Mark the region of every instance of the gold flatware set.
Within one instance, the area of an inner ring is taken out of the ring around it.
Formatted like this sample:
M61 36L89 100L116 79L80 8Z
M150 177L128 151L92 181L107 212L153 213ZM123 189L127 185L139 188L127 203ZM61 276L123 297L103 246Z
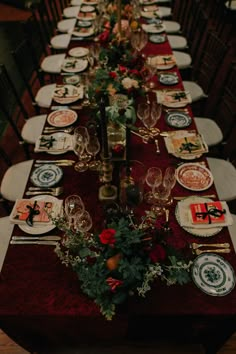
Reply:
M210 252L217 253L229 253L231 252L230 245L229 243L214 243L210 244L200 243L201 244L196 243L193 243L189 244L190 249L192 249L192 253L198 255L202 254L203 253L212 253ZM199 249L202 248L204 249Z

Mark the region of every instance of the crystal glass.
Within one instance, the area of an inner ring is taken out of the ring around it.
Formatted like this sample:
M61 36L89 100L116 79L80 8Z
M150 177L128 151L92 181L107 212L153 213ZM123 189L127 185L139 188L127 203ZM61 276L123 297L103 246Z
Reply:
M154 185L154 184L159 185L162 183L162 171L160 168L156 167L152 167L148 169L145 180L146 184L152 189ZM146 193L144 197L145 201L150 204L153 204L153 195L152 191L150 191Z
M170 188L170 191L173 189L176 183L176 172L175 168L170 166L166 168L163 179L163 185ZM167 200L166 205L171 205L173 203L173 199L170 192L170 195Z
M131 40L131 44L132 48L136 50L139 55L140 55L141 50L145 47L148 42L148 37L147 33L142 30L143 29L139 29L137 30L132 32L130 42Z
M86 165L82 160L82 156L85 148L85 144L82 136L78 134L74 134L73 139L73 148L74 152L78 157L78 162L74 164L74 169L79 172L83 172L87 170L87 166Z
M84 204L80 196L78 195L70 195L65 199L64 206L64 211L67 219L69 223L69 227L70 227L74 226L75 216L76 214L77 218L79 214L82 215L84 211Z
M100 161L96 161L95 158L98 153L100 150L100 144L99 140L97 136L90 136L90 137L86 145L86 149L88 153L92 155L93 158L92 161L89 162L89 168L92 170L98 170L99 167L101 163Z
M143 119L147 119L148 115L149 117L150 111L150 107L148 103L146 102L142 102L138 104L137 109L137 116L143 123Z
M170 195L171 190L169 186L164 186L164 183L160 184L156 183L158 184L154 184L152 188L153 198L153 205L151 209L157 216L162 215L165 213L165 206L168 199Z
M92 225L93 225L91 216L88 211L84 210L84 211L82 214L78 213L75 215L75 228L76 230L81 232L84 233L88 232L91 229Z
M75 128L74 133L74 138L75 142L77 140L77 136L82 137L82 140L83 150L80 155L79 158L79 164L78 162L75 166L76 171L81 172L83 172L87 170L88 169L88 165L87 162L90 161L91 156L88 154L85 148L89 140L89 136L87 128L83 126L79 126Z

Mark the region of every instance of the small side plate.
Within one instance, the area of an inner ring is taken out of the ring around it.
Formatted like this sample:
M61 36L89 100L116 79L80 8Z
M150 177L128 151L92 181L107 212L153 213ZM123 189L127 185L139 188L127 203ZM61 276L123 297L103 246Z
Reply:
M43 164L43 165L35 169L32 174L30 178L31 181L35 186L40 187L45 187L43 188L51 187L57 184L61 179L63 175L63 173L62 169L58 166L54 164Z
M192 118L186 113L178 111L173 111L166 114L165 119L166 123L171 127L177 128L181 129L189 126L192 122Z
M158 79L161 84L170 86L173 85L177 84L179 81L178 75L175 73L169 72L167 73L161 73L158 75Z
M166 42L167 38L165 34L152 34L148 36L150 37L149 38L150 42L157 44L160 44Z

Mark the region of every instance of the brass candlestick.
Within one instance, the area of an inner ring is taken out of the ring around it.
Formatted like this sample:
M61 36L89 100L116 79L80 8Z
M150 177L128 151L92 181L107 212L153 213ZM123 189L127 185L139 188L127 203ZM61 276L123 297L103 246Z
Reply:
M104 201L113 201L117 199L117 187L111 184L112 180L113 167L110 158L104 158L102 163L100 179L104 184L99 189L99 200Z

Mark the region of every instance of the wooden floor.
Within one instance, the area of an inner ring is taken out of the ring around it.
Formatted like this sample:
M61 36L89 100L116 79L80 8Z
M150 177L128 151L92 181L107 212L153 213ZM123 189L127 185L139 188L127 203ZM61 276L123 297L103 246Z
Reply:
M186 345L176 347L170 344L163 344L158 348L145 347L133 348L135 350L127 350L127 348L121 347L117 350L106 348L106 350L100 353L94 351L88 350L83 351L83 353L79 350L74 351L68 350L61 352L60 354L120 354L133 354L131 353L140 354L204 354L204 351L199 347ZM29 352L25 350L12 341L4 332L0 330L0 354L29 354ZM224 346L217 354L236 354L236 333L230 339ZM52 354L59 354L57 352Z

